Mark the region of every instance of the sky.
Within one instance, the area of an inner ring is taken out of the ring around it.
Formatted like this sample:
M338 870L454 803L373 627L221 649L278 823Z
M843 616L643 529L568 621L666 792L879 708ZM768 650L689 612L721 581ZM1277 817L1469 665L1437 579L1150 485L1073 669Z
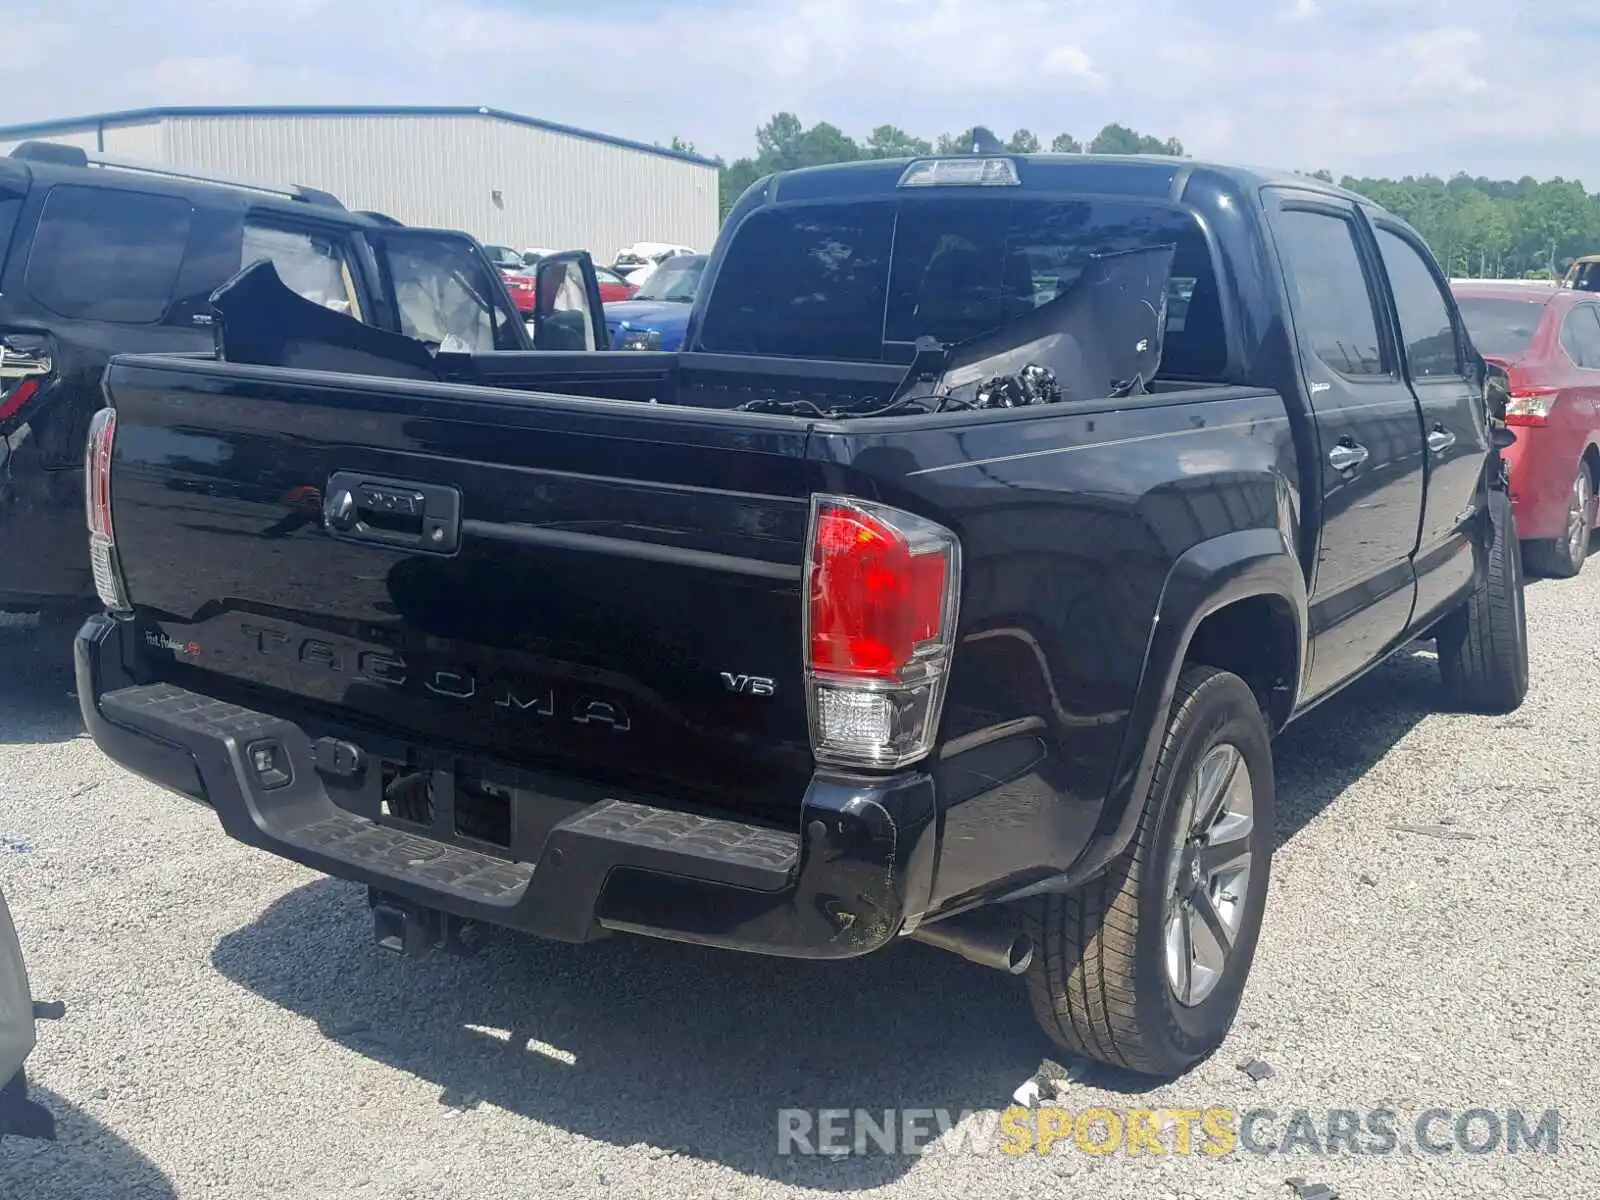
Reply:
M1600 191L1600 76L1586 68L1600 53L1600 4L1586 0L426 0L0 0L0 26L14 33L0 80L0 125L152 105L355 104L485 105L649 142L683 137L705 153L730 159L754 152L754 130L776 111L793 111L807 124L827 120L857 137L886 122L927 137L984 123L1002 136L1025 126L1046 142L1063 130L1085 140L1110 120L1181 142L1193 157L1344 175L1453 174L1579 178Z

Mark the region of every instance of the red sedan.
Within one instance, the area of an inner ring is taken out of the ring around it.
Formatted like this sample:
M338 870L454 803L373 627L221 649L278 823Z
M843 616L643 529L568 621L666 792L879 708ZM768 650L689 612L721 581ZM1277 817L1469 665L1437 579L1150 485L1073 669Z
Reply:
M602 303L613 303L631 299L639 288L629 283L613 270L596 264L595 268L598 279Z
M526 266L520 269L503 271L509 292L521 315L530 318L535 310L536 296L534 266ZM596 265L596 271L602 303L611 303L631 299L638 289L629 284L612 270Z
M1451 284L1467 329L1480 354L1506 371L1511 389L1506 420L1516 433L1516 443L1506 452L1516 521L1530 571L1557 577L1576 576L1587 557L1596 520L1596 498L1600 477L1600 294L1559 288L1556 284L1458 279Z

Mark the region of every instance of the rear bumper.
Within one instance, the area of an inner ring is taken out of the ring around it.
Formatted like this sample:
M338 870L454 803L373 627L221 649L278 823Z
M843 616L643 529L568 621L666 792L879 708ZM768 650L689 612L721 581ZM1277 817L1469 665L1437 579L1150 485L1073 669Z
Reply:
M1581 435L1575 435L1561 426L1546 427L1516 427L1517 442L1502 452L1508 463L1511 495L1519 539L1529 541L1565 536L1573 485L1585 443Z
M214 808L228 836L334 876L357 881L387 895L467 919L576 943L613 929L751 952L806 958L852 958L881 948L927 907L932 886L936 832L934 785L925 775L909 775L884 784L815 777L806 793L795 829L779 830L677 811L633 798L600 797L587 802L552 796L540 817L552 819L533 862L474 848L464 839L361 814L333 801L342 785L329 777L326 746L319 771L316 742L298 724L164 684L139 685L127 672L126 624L96 615L80 629L75 646L78 692L87 728L105 754L146 779ZM264 783L253 764L255 748L271 746L283 777ZM538 807L547 798L518 793L518 802Z

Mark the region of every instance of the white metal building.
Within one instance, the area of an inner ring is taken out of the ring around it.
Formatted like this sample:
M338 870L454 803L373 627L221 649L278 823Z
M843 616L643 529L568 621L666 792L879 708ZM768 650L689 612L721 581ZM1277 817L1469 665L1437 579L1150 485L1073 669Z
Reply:
M640 240L680 243L708 250L719 228L718 165L702 157L483 107L284 107L280 108L159 108L103 114L0 128L0 155L22 140L59 141L111 156L278 185L299 184L331 192L349 208L379 210L407 224L465 230L487 244L590 250L599 263L609 263L617 250Z

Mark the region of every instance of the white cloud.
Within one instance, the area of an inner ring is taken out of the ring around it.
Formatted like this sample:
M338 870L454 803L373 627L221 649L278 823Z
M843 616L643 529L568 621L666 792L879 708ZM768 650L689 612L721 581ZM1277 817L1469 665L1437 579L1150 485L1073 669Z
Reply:
M776 110L795 111L807 124L824 119L858 135L886 121L928 137L982 123L1003 133L1025 125L1046 141L1063 130L1085 139L1110 120L1181 140L1194 155L1356 173L1422 171L1584 176L1600 188L1600 88L1579 72L1564 81L1560 112L1530 76L1534 64L1585 62L1597 48L1583 43L1584 0L1275 0L1281 20L1260 21L1250 0L727 0L610 0L558 10L506 0L169 0L157 22L116 0L55 0L48 26L74 29L74 87L64 101L54 58L9 57L0 124L104 109L182 103L486 104L645 140L685 139L729 158L752 151L754 129ZM46 28L40 13L20 27Z

